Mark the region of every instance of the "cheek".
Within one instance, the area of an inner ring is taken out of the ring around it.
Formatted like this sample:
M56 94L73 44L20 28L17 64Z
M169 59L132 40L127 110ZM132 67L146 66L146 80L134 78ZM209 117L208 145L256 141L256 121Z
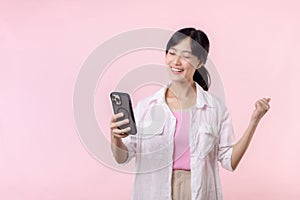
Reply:
M190 60L189 61L190 64L194 69L197 68L198 63L199 65L199 60L194 58Z
M165 62L167 65L170 61L170 59L167 55L165 58Z
M185 60L184 63L184 65L188 68L195 69L197 65L196 64L195 62L189 60Z
M185 68L189 75L190 74L194 74L194 73L196 69L193 63L187 62L185 64L186 67Z

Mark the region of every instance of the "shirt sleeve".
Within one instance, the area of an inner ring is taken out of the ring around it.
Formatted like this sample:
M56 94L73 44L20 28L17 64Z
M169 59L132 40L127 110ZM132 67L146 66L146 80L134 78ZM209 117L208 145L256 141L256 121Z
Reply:
M232 120L230 115L226 107L225 108L225 109L220 126L219 149L218 147L218 159L221 163L222 167L230 171L233 171L231 163L231 159L233 148L234 143L235 145L235 137L233 128L232 124Z
M136 144L133 140L131 135L127 136L126 138L122 138L123 143L124 143L128 150L128 156L126 160L124 161L126 162L124 162L119 165L124 165L130 162L133 157L135 156L136 150Z

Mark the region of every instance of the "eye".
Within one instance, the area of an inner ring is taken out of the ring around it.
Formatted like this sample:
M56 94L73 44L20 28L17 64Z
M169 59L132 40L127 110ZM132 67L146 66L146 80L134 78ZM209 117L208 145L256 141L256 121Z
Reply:
M171 51L168 51L168 54L173 55L177 54L176 53Z
M191 57L191 56L187 54L188 55L183 55L183 58L188 59L192 58Z
M191 53L185 52L182 54L183 58L188 59L192 58L193 56Z

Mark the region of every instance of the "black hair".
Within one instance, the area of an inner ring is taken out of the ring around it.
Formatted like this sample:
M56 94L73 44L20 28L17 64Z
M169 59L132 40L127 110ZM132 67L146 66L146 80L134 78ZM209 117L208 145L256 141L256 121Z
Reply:
M170 39L167 44L166 50L166 54L167 54L170 48L176 45L186 38L189 37L191 38L191 48L193 55L194 55L202 62L203 66L196 70L193 76L193 80L199 84L205 91L209 91L208 90L210 86L210 81L211 81L209 73L205 67L204 66L205 62L206 64L207 57L209 50L209 40L207 36L204 32L200 30L196 30L195 28L184 28L175 32Z

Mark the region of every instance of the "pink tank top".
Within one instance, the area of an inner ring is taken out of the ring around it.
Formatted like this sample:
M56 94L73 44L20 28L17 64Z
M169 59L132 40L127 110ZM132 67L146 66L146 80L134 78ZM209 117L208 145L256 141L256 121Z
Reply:
M172 111L174 115L176 118L176 129L174 135L174 143L173 162L173 169L177 169L190 170L190 149L189 144L190 124L190 114L189 110L185 110L181 111Z

